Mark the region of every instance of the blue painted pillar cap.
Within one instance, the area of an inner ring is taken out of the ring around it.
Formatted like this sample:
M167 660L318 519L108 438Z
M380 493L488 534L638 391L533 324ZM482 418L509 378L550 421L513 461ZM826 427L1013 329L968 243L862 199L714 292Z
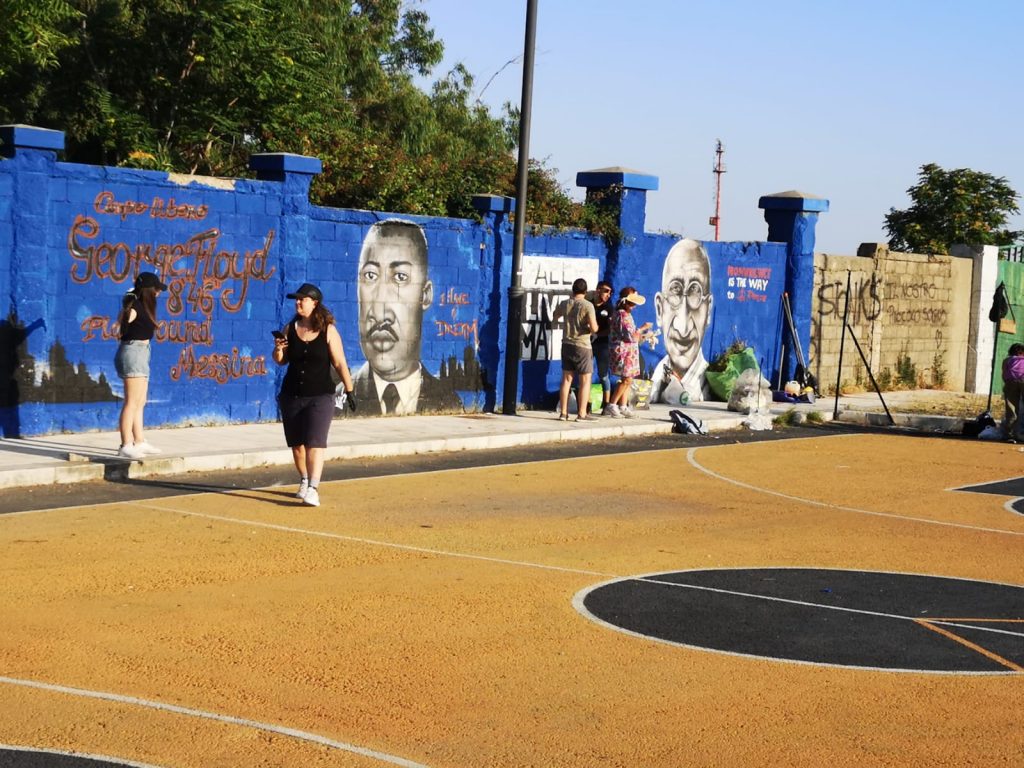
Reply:
M610 167L579 172L576 178L577 185L587 188L587 201L599 201L603 204L615 204L619 205L618 218L624 241L634 241L643 235L645 227L647 191L658 190L658 177L623 167ZM610 189L617 197L612 201L604 193Z
M829 208L829 200L794 190L762 196L759 200L758 207L767 211L774 210L800 212L827 212Z
M587 188L603 188L619 184L628 189L635 189L649 191L657 190L659 182L658 177L634 170L621 167L611 167L577 172L576 185Z
M261 153L250 156L249 168L257 172L257 178L264 180L272 180L279 181L289 174L294 174L310 176L319 175L322 171L322 162L319 158L288 153Z
M488 195L474 195L471 201L472 207L482 215L490 213L510 213L515 211L516 205L516 200L512 197L486 194Z
M19 124L0 125L0 140L3 145L0 150L5 156L13 157L19 149L50 151L55 153L64 149L65 145L65 135L63 131L54 130Z

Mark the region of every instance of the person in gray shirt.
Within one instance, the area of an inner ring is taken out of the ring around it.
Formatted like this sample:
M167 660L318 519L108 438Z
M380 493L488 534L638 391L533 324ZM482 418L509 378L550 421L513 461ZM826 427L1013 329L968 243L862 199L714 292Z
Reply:
M596 333L598 329L594 305L586 299L587 281L579 277L572 284L573 297L562 302L555 308L552 319L554 323L564 318L565 322L561 348L562 379L559 394L559 420L568 421L568 399L574 376L577 381L577 421L585 421L591 418L587 413L587 408L593 361L591 342L591 334Z

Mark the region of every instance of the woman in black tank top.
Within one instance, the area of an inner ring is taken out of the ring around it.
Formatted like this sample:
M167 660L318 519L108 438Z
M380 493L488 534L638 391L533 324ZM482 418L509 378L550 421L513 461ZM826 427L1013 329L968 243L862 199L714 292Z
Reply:
M286 297L295 299L295 316L280 335L275 332L274 361L280 365L288 365L279 398L285 437L300 477L300 484L296 497L311 506L319 506L319 485L329 430L335 407L335 387L331 375L332 368L336 371L342 383L345 404L354 412L356 408L352 379L348 368L340 335L335 327L333 316L322 303L322 294L316 286L307 283Z
M162 451L147 442L143 434L143 413L148 394L149 368L151 353L151 342L156 330L156 302L160 292L168 288L153 272L140 272L136 278L133 289L125 295L119 321L121 342L115 356L115 369L124 382L124 398L119 420L121 445L118 452L119 456L130 459L140 459L147 455L157 454Z

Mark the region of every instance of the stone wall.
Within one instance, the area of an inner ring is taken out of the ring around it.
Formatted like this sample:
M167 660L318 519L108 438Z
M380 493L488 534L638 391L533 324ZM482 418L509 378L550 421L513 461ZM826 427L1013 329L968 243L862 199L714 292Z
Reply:
M920 386L960 390L967 389L969 364L968 355L972 339L972 283L974 262L971 258L891 252L883 245L863 244L857 256L815 255L814 302L811 315L811 366L824 391L834 391L837 379L844 311L848 311L848 322L881 388ZM852 338L847 334L843 357L842 382L870 387L869 376ZM849 301L847 310L847 290L849 275Z

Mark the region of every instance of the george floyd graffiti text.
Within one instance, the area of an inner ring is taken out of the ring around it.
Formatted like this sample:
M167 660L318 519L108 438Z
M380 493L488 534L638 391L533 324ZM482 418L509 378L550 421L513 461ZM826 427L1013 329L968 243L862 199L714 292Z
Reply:
M208 379L222 384L237 378L267 376L266 356L244 354L235 346L228 352L197 352L196 347L212 347L215 340L213 322L215 309L234 314L244 307L252 282L266 283L277 270L270 263L270 253L276 233L270 228L259 247L244 252L221 247L221 230L210 227L178 241L135 243L104 238L100 217L115 217L123 223L131 217L201 222L208 216L208 207L155 197L149 202L116 199L113 193L103 190L94 199L92 212L76 216L68 232L66 245L71 258L70 277L75 284L87 284L97 279L131 284L140 271L154 271L168 287L166 305L170 319L159 319L155 335L156 341L183 345L177 363L169 370L171 380ZM119 339L118 321L108 315L90 315L79 323L85 341Z

